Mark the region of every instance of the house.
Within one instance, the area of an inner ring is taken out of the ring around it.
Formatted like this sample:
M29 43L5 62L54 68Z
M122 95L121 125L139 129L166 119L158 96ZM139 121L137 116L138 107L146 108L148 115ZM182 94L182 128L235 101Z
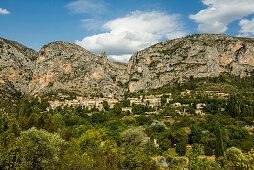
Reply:
M118 100L114 99L107 99L104 101L107 101L109 106L111 109L114 108L115 104L118 103Z
M197 110L198 109L202 109L207 106L205 103L199 103L197 104L196 105Z
M131 114L132 112L132 108L130 107L123 107L122 110L122 112L127 112L128 110Z
M172 98L167 98L167 103L168 103L174 99Z
M143 101L145 101L143 102L150 106L153 107L160 106L161 104L161 98L152 98L148 99L144 99Z
M83 107L87 107L89 111L90 110L94 108L96 108L100 110L100 111L103 110L103 101L104 99L102 98L100 99L86 99L82 100L82 105Z
M129 101L130 99L130 105L136 104L137 105L146 105L146 103L141 100L143 99L135 98L128 98Z
M220 111L223 111L221 112L225 111L225 108L220 108Z
M195 110L195 114L205 115L204 114L206 113L203 113L203 111L199 109L197 109Z
M191 90L187 90L185 91L180 93L181 96L186 96L191 95Z
M154 139L154 145L155 147L159 147L159 144L157 143L157 139Z
M171 97L172 95L172 93L164 93L163 95Z
M181 107L181 103L178 102L176 103L171 104L174 106L172 107Z
M189 104L182 104L182 106L187 107L189 107Z

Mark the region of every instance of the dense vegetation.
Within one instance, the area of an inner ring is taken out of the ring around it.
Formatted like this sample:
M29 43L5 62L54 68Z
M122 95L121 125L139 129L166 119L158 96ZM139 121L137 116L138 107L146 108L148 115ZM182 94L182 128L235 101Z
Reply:
M183 168L196 169L254 169L254 156L253 115L254 101L253 93L254 87L252 77L244 79L225 77L215 78L205 78L199 79L191 78L187 83L170 86L144 93L128 94L124 97L137 97L141 95L156 94L172 92L172 100L167 103L165 95L161 97L162 106L156 108L140 105L131 106L134 113L122 112L122 107L129 107L130 103L127 99L117 104L111 110L106 102L103 103L104 111L96 109L89 110L81 107L59 107L54 110L45 110L49 105L48 100L60 99L55 91L39 97L33 97L23 96L18 99L9 100L1 99L0 112L0 169L161 169L179 169ZM208 89L207 85L218 91L229 93L228 98L210 97L201 93ZM205 103L206 107L202 109L206 114L202 116L195 113L197 103ZM170 104L177 102L188 105L175 108ZM187 89L192 90L190 95L183 96L179 94ZM159 110L159 114L146 114L144 113ZM69 99L75 98L76 94L69 92ZM188 115L180 115L184 110L188 112Z

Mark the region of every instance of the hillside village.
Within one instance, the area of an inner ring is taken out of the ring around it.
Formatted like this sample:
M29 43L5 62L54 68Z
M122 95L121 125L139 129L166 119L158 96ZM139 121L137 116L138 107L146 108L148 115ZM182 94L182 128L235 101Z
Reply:
M187 116L191 113L186 109L194 103L187 104L181 103L173 99L177 96L172 97L172 93L161 93L163 94L149 95L141 95L137 98L133 97L128 97L127 99L130 103L130 107L122 107L122 112L128 112L132 113L132 108L131 106L135 105L139 105L148 106L152 108L157 108L156 111L150 112L145 112L148 114L158 114L163 109L157 109L162 107L162 98L166 98L166 102L164 105L168 104L174 108L176 113L180 115ZM108 104L110 109L113 109L116 104L123 101L113 97L111 98L90 97L86 97L78 96L74 99L70 100L66 99L70 96L59 94L61 100L48 101L50 105L47 109L48 112L50 109L54 110L58 107L64 108L65 107L72 107L81 106L83 110L85 107L89 110L93 109L97 109L100 111L104 111L103 102L105 102ZM206 96L209 98L213 98L216 97L222 99L226 99L229 95L228 93L224 93L217 91L202 91L204 92L196 91L194 92L190 90L187 90L180 93L177 97L191 97L196 98L197 95ZM207 105L204 103L196 103L195 108L195 115L205 115L205 112L203 110ZM220 108L220 111L224 111L226 108ZM184 108L180 111L176 108L181 108L179 107Z

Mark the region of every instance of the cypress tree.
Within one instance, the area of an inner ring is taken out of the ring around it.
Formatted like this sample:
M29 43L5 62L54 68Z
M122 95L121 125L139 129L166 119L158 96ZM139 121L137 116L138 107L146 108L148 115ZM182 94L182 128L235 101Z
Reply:
M224 148L222 135L222 131L218 124L216 126L216 133L215 131L216 139L215 154L216 158L219 158L220 156L224 156Z

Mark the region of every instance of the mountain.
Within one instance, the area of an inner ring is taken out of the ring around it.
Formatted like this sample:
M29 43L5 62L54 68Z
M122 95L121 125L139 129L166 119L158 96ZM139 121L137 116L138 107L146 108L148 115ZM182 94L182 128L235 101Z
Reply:
M38 57L38 53L36 51L26 47L16 42L0 38L0 96L6 97L14 95L14 94L27 93L28 89L28 85L31 80L34 68L35 68L35 61Z
M29 88L28 93L34 94L43 92L54 91L59 89L63 89L69 91L75 92L81 94L103 94L104 96L123 95L124 89L118 86L119 82L123 84L127 82L128 75L126 71L127 65L123 64L113 63L107 59L105 52L103 52L99 57L93 54L81 47L75 44L59 41L61 42L54 42L46 45L40 50L38 59L37 59L34 72L31 80L29 84Z
M243 77L250 76L254 69L254 39L247 38L233 37L227 35L209 34L202 34L200 35L194 35L159 43L136 53L131 58L128 64L128 74L130 75L129 88L129 92L136 92L141 90L156 89L172 82L183 82L189 77L216 77L222 74L226 74Z
M216 77L222 74L244 77L253 75L254 65L254 39L247 38L233 37L227 35L211 34L199 34L159 43L138 52L132 56L128 64L122 63L117 63L109 61L104 51L98 57L81 47L75 44L61 41L53 42L43 46L39 53L16 42L0 38L0 94L11 94L19 92L33 95L61 89L74 92L81 94L99 94L110 97L114 96L118 97L123 95L125 91L136 92L142 90L156 89L171 83L187 81L189 77Z

